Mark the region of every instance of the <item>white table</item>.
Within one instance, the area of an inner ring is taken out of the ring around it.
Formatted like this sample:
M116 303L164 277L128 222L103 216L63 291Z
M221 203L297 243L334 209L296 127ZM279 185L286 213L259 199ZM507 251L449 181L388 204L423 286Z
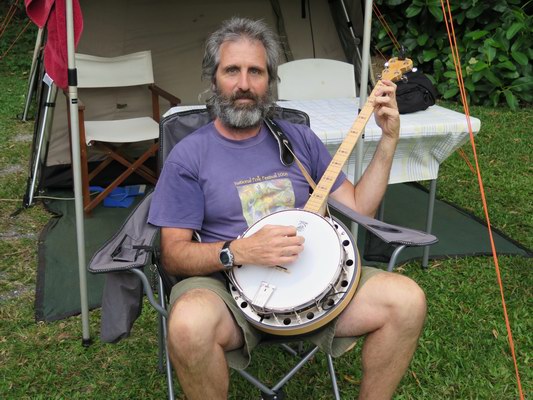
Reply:
M390 184L416 181L431 180L427 218L426 231L431 233L436 184L440 164L469 139L468 123L465 115L436 105L424 111L401 115L400 140L394 158L389 181ZM357 116L359 100L351 98L340 98L338 99L301 100L278 101L278 105L287 108L297 109L305 112L309 115L311 128L321 139L333 154L343 140ZM363 150L363 170L367 167L372 158L381 136L381 130L376 124L372 116L365 127ZM354 181L356 168L355 152L353 152L343 170L350 180ZM171 109L165 115L180 111L206 107L204 106L179 106ZM480 130L480 119L470 117L470 123L474 134ZM429 248L424 250L423 267L427 266Z
M394 157L389 184L436 179L438 175L439 165L458 148L464 144L469 138L468 126L465 115L436 105L424 111L401 115L400 140ZM357 117L358 99L341 98L337 99L283 101L277 103L281 106L301 110L310 116L311 127L332 153L336 150ZM381 130L376 124L372 116L365 127L363 154L363 170L367 167L372 158L377 145L381 137ZM355 156L353 152L345 167L345 171L351 180L355 177ZM480 120L471 117L471 123L474 134L480 130Z

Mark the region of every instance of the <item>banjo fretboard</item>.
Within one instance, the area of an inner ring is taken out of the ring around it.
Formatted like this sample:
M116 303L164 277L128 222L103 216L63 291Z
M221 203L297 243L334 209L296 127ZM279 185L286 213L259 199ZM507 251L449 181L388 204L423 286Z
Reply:
M365 104L359 113L347 135L339 147L328 167L324 173L306 204L304 210L320 214L324 208L327 201L328 196L335 181L339 175L355 146L369 119L373 112L374 107L375 93L379 87L384 84L379 80L369 96ZM400 60L394 58L389 61L389 67L382 72L382 78L397 82L402 77L403 73L412 69L412 63L410 59Z

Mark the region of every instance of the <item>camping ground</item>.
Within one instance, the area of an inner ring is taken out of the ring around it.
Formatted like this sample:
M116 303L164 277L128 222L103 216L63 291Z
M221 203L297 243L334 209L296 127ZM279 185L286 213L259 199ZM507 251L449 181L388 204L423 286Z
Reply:
M149 307L145 307L129 338L115 345L101 343L98 338L100 311L95 309L90 315L93 344L87 348L81 347L81 324L79 316L51 323L35 322L34 309L38 241L40 232L51 216L38 204L13 216L20 207L25 189L33 127L32 121L23 123L16 116L22 112L33 43L31 29L0 63L0 398L7 399L160 399L165 397L165 377L157 372L156 313ZM510 354L494 264L490 257L468 257L433 261L424 272L416 261L402 266L396 272L412 277L425 289L428 300L428 317L418 351L394 399L518 399L513 362ZM514 112L505 107L471 107L471 113L481 120L481 130L475 139L492 224L527 247L533 249L533 203L531 150L532 146L533 110L529 104ZM500 266L522 383L526 396L532 385L533 325L531 316L533 279L531 259L520 257L499 257ZM476 177L458 154L454 154L440 167L438 197L451 202L483 218ZM293 379L286 389L289 399L331 399L324 357L320 355ZM335 362L342 398L351 399L357 396L360 374L358 349ZM291 360L281 352L261 349L254 358L261 367L260 376L269 381L276 381L276 364L286 364ZM232 372L231 399L252 399L260 396L241 378ZM465 143L464 149L469 159L473 160L470 145ZM459 110L457 103L439 103Z

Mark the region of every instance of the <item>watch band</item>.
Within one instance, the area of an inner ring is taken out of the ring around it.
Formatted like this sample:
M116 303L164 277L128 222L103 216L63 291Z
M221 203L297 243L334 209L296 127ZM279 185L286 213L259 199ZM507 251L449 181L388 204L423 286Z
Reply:
M220 251L220 259L222 266L223 264L224 269L228 270L234 267L235 265L234 260L234 256L229 247L233 240L229 240L224 243Z

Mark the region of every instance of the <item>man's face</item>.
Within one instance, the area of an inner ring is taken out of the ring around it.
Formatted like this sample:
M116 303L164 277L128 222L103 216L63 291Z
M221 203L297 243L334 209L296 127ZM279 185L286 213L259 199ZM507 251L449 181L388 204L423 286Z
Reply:
M235 42L231 41L224 42L220 48L220 62L215 75L215 95L213 99L213 105L216 116L226 125L232 128L243 129L258 126L272 104L269 88L266 51L261 42L243 39Z

